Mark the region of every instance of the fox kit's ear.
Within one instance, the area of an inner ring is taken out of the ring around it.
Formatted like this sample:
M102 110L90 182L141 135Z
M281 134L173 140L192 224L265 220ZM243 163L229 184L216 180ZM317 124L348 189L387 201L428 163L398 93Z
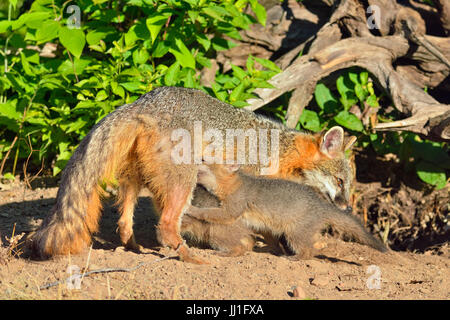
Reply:
M352 148L352 147L356 141L358 139L354 136L350 136L347 140L345 144L344 151L346 151Z
M344 136L344 131L340 126L335 126L330 129L324 134L320 143L320 151L326 155L332 158L334 157L343 150Z

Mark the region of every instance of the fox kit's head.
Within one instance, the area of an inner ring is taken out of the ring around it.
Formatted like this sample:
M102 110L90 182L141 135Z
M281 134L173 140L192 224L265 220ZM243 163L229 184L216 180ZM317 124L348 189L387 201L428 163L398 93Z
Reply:
M239 165L207 165L203 164L198 167L197 182L198 183L204 186L207 190L215 195L220 199L224 199L228 195L236 190L240 186L240 182L237 174L235 173L239 170Z
M353 181L353 169L350 160L346 158L345 151L351 148L356 140L356 137L350 137L344 144L344 130L340 127L333 127L319 138L319 148L321 155L320 159L313 168L307 169L303 171L303 183L313 186L329 200L335 204L340 208L344 210L350 211L349 201L351 185Z

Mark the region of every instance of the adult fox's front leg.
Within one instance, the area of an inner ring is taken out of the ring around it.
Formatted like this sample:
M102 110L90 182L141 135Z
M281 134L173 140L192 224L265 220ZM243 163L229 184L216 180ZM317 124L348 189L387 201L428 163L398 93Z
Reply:
M179 252L180 257L183 261L200 264L204 264L204 261L192 255L188 249L180 235L180 228L182 216L188 207L189 207L192 194L195 183L191 186L183 185L178 185L168 186L169 189L166 197L159 204L162 210L160 220L158 227L158 238L161 244L171 247Z
M149 132L147 131L138 137L137 142L138 167L142 175L143 182L150 190L153 194L157 206L160 210L160 219L158 227L158 239L162 245L167 246L178 251L180 257L183 261L200 264L207 263L196 257L189 251L180 234L181 219L185 211L189 208L197 178L197 168L193 165L175 164L167 154L170 147L170 143L161 143L167 140L167 136L163 136L156 132Z

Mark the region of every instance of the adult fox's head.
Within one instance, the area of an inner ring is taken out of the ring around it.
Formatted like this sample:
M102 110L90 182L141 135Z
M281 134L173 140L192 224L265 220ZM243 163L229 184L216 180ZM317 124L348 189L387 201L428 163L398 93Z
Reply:
M344 132L341 127L336 126L323 133L315 136L307 135L303 135L297 136L293 146L288 153L284 155L284 162L280 165L282 177L310 185L326 198L343 210L351 210L349 203L350 191L354 175L354 170L350 160L346 158L345 151L351 148L356 140L355 136L349 137L344 143Z
M316 188L332 202L340 208L344 210L351 211L349 204L350 191L354 176L354 169L350 160L345 155L345 151L351 148L357 138L352 136L344 144L344 130L340 127L333 127L324 134L320 139L320 152L326 156L317 162L317 166L309 170L304 170L304 183L312 186Z

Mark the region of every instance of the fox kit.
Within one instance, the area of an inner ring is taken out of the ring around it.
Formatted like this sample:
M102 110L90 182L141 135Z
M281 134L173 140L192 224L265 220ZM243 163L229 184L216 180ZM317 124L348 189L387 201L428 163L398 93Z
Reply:
M162 141L186 138L184 142L195 140L199 122L204 130L212 130L223 134L233 129L237 132L260 129L268 134L269 141L278 134L279 147L274 158L278 164L270 173L274 177L293 179L301 179L305 176L314 175L316 170L344 157L341 149L335 147L343 140L343 129L338 127L332 128L324 135L313 135L290 130L281 125L256 115L249 111L235 108L198 90L173 87L161 87L147 93L131 104L122 106L98 122L80 143L63 171L54 207L41 226L30 238L35 253L42 257L81 252L91 241L91 235L97 231L101 208L102 185L117 182L119 187L118 197L120 216L118 227L122 243L130 248L137 248L132 231L134 206L140 189L147 188L152 192L160 215L158 227L158 238L161 244L176 249L182 260L195 263L205 263L202 259L195 257L184 243L180 233L181 219L190 204L197 181L198 161L208 155L208 139L202 139L200 149L194 145L194 152L183 152L183 161L167 161L159 152L164 146ZM244 163L241 168L255 174L260 174L266 163ZM345 193L335 195L335 202L343 206L347 197ZM348 181L342 181L344 191Z
M251 229L257 231L269 232L278 237L284 236L290 248L298 257L307 258L311 256L312 252L314 235L321 231L327 224L353 237L359 242L370 246L380 251L386 251L384 245L367 232L357 218L339 209L333 204L325 200L310 186L286 180L251 176L240 171L236 171L238 167L228 166L216 166L212 165L211 170L206 166L200 168L197 182L204 186L221 200L222 204L220 208L203 208L193 207L189 209L189 215L199 219L214 223L230 224L239 219ZM331 191L332 187L325 182L323 191L331 197L338 191ZM328 177L324 176L323 181L327 181ZM315 178L319 178L316 174Z
M214 223L194 218L189 215L189 209L183 217L181 228L182 234L194 241L198 243L209 244L209 246L227 256L236 256L241 255L250 250L254 247L256 236L262 236L267 244L278 253L283 252L283 247L280 247L279 239L275 237L269 232L257 232L246 226L244 222L240 219L231 224L226 225L218 223ZM352 167L348 159L342 158L337 158L332 161L325 161L318 166L313 170L306 170L304 174L298 177L295 177L294 181L302 183L315 189L319 196L332 203L339 205L348 212L351 211L351 207L347 205L349 201L348 197L350 192L350 183L353 179ZM213 196L200 184L195 190L194 197L191 204L196 207L220 207L220 200ZM351 147L357 138L351 136L346 144L341 146L343 152Z
M273 236L270 232L256 232L250 228L240 219L231 224L221 224L194 218L189 214L189 209L183 217L181 228L182 234L192 240L198 243L207 244L212 248L219 251L224 255L231 256L236 256L241 255L248 251L251 251L254 246L256 236L262 236L267 244L278 253L285 252L281 246L278 238ZM318 195L337 206L350 213L352 208L348 205L351 186L354 168L349 160L344 157L340 156L329 160L318 163L314 169L306 170L300 175L293 175L285 177L294 181L299 182L314 188ZM208 193L201 185L195 189L194 197L191 204L196 207L220 207L220 200ZM346 141L335 138L333 147L337 150L341 150L341 155L346 151L350 149L356 140L353 136ZM332 130L340 131L337 127Z
M248 227L238 221L231 225L227 225L212 223L198 219L189 215L187 211L183 216L181 226L181 231L182 235L193 243L207 245L213 249L219 251L221 255L232 256L238 256L242 255L246 252L252 250L254 246L256 234L251 231ZM192 204L196 206L207 207L220 207L220 201L203 187L200 184L195 190Z

